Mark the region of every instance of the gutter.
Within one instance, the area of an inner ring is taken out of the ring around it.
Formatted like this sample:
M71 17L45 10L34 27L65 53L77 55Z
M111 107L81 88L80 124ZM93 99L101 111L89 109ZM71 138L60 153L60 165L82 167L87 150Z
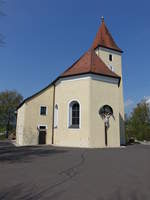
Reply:
M54 113L55 107L55 83L54 85L53 98L53 113L52 126L52 144L54 144L54 117L55 111Z

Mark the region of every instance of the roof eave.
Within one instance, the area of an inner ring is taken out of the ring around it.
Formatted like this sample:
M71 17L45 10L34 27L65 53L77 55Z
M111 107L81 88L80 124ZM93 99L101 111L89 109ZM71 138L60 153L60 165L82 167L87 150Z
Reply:
M54 80L54 81L39 91L32 95L23 100L19 106L18 106L16 110L18 110L22 105L30 100L39 94L44 91L48 88L53 85L56 80Z
M123 50L119 49L121 50L118 49L118 50L114 48L112 48L102 45L97 45L97 47L94 47L94 50L98 48L99 47L105 48L111 50L116 51L120 53L123 53Z
M42 89L31 96L23 100L21 104L17 107L16 111L25 103L27 102L42 92L48 88L53 85L55 86L55 83L61 78L71 77L76 76L88 74L92 74L108 77L118 79L118 86L120 86L121 77L117 76L114 76L103 74L91 72L87 72L83 73L80 73L72 75L59 76L58 78L57 78L47 86Z
M61 76L60 75L58 79L63 78L76 76L90 74L95 74L96 75L108 77L118 79L120 82L121 77L119 76L108 75L101 73L89 72L85 72L83 73L71 74L69 75Z

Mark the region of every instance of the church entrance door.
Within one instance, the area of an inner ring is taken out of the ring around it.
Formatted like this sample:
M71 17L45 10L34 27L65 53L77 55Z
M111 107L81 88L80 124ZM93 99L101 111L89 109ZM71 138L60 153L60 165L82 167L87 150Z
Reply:
M46 144L46 127L42 126L43 127L39 127L39 144Z

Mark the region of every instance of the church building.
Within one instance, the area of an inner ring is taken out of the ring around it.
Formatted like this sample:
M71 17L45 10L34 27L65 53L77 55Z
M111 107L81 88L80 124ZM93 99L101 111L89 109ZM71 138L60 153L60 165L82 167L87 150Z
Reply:
M102 20L101 25L91 46L87 52L86 52L54 81L40 91L23 101L19 106L17 110L17 116L16 139L18 145L27 145L50 144L58 146L79 147L99 148L108 147L118 147L125 143L124 116L123 90L122 81L122 51L115 42L107 28L104 21L104 17Z

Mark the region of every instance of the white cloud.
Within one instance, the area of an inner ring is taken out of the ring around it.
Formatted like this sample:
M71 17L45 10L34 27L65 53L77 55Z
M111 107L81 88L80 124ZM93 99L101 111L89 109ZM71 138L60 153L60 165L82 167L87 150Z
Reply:
M149 104L150 104L150 100L149 98L146 102Z
M135 103L134 102L134 101L130 99L127 99L124 104L126 108L127 108Z
M150 104L150 96L146 96L148 97L144 97L144 98L146 101L146 103Z

